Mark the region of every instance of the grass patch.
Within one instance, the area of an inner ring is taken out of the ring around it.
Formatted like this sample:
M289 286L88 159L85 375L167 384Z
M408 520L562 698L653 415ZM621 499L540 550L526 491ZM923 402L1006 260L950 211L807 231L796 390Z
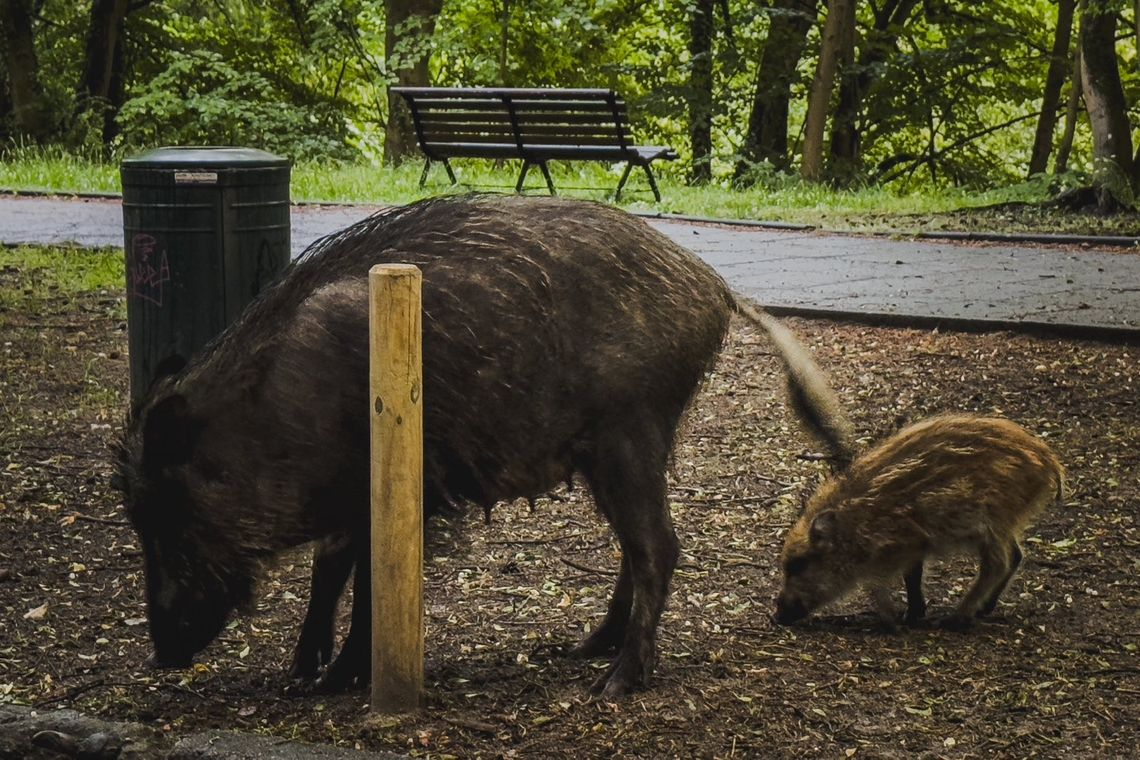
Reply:
M63 247L19 246L14 248L0 248L0 306L13 309L21 307L29 301L42 301L84 293L103 291L118 293L124 289L125 277L125 265L122 250L113 248L91 249Z
M661 162L655 169L663 199L655 203L642 170L635 169L618 206L634 212L674 214L730 220L754 220L799 223L837 231L911 233L926 230L977 230L1019 232L1064 232L1084 234L1136 234L1136 213L1101 217L1041 207L1040 202L1050 198L1050 185L1065 186L1081 179L1074 177L1040 178L1010 186L981 191L928 187L904 192L882 187L838 189L801 180L798 176L766 173L753 188L733 188L727 179L694 188L684 183L684 166ZM433 165L425 188L418 185L424 163L416 159L396 168L325 161L299 162L292 169L291 194L294 201L401 204L432 196L463 191L513 192L520 166L518 161L499 162L467 159L452 162L460 184L453 188L442 166ZM118 161L71 154L55 148L15 148L4 154L0 166L0 189L65 193L120 192ZM607 165L594 162L553 162L550 166L559 195L610 202L624 165ZM540 171L534 170L528 178L525 192L545 195L546 189Z
M29 147L14 147L0 153L0 188L13 191L26 191L68 193L120 193L119 167L117 162L108 162L96 156L85 156L69 152L57 147Z
M1023 186L976 194L954 189L930 189L902 194L883 188L836 189L803 181L793 175L767 174L754 188L733 189L726 180L699 187L685 185L682 166L661 162L654 168L664 200L655 203L642 170L634 169L619 206L632 210L737 219L763 219L818 224L821 218L842 222L844 215L933 213L1009 199L1034 200L1045 196L1042 185ZM291 186L293 200L313 202L406 203L419 198L454 192L441 165L433 165L425 188L418 185L423 163L414 159L397 168L325 161L302 161L293 166ZM57 148L25 148L9 149L0 165L0 189L67 193L120 192L119 162L68 153ZM559 195L610 201L625 165L590 162L552 162L550 167ZM515 161L498 162L464 158L453 162L461 189L513 193L521 162ZM535 168L528 177L526 192L546 193L541 173Z

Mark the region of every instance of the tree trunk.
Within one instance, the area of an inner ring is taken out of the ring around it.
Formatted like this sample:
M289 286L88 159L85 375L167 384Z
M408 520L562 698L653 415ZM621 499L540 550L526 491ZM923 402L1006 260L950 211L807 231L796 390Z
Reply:
M789 168L787 134L790 91L805 44L807 35L816 19L817 0L775 0L770 15L770 26L759 65L748 128L734 175L734 181L743 182L748 177L752 166L765 161L780 169Z
M442 8L443 0L386 0L386 61L389 74L394 74L398 86L427 86L429 82L429 45L437 18ZM401 97L388 93L389 116L385 131L384 162L396 166L415 152L416 140L409 110Z
M81 119L85 114L96 112L102 117L101 134L104 144L110 143L115 131L115 114L111 101L112 89L116 72L116 61L121 65L121 49L124 21L129 9L129 0L93 0L90 13L85 53L84 68L76 90L76 118Z
M8 87L6 70L0 67L0 142L6 142L13 137L11 130L13 115L13 108Z
M1117 16L1113 3L1100 0L1090 0L1080 23L1080 41L1082 57L1082 80L1085 103L1093 136L1094 160L1094 185L1097 191L1098 205L1104 212L1114 207L1116 202L1130 205L1133 199L1132 177L1133 161L1131 135L1126 103L1120 78L1115 43Z
M828 11L823 31L818 65L810 92L805 123L802 153L801 174L806 179L816 181L822 177L823 140L833 87L845 37L845 27L853 0L828 0Z
M1054 166L1054 173L1059 174L1067 171L1067 164L1071 151L1082 100L1081 72L1082 71L1080 45L1074 46L1070 82L1070 88L1063 131ZM1083 14L1084 1L1078 3Z
M833 177L840 176L847 178L854 170L854 159L857 152L858 136L856 121L860 97L859 92L850 86L857 77L854 70L855 56L855 46L856 2L850 2L847 7L847 16L844 20L838 62L838 68L842 73L835 112L832 121L829 174ZM844 155L837 159L836 153L837 149Z
M24 0L0 0L0 43L8 78L8 93L11 104L13 124L16 135L29 138L34 141L41 142L49 138L53 130L51 112L39 80L39 68L35 49L31 14Z
M1076 0L1059 0L1057 20L1054 42L1046 77L1041 111L1036 130L1028 171L1029 176L1045 172L1053 144L1053 136L1060 99L1061 90L1063 86L1070 57L1071 30Z
M1140 0L1133 0L1134 42L1135 42L1137 51L1140 51ZM1132 185L1135 192L1140 192L1140 145L1137 145L1137 151L1133 159ZM1140 68L1140 55L1137 55L1137 62L1138 68Z
M874 9L875 19L861 49L857 64L841 78L837 105L833 121L830 152L832 175L838 177L853 177L860 171L862 146L859 125L859 117L864 97L876 80L878 67L889 58L901 30L921 0L891 0L878 9ZM853 19L849 32L853 38L855 29Z
M509 52L509 38L511 7L511 0L502 0L502 14L500 18L500 46L498 68L499 66L498 81L499 85L504 87L508 84L507 79Z
M689 102L689 129L692 164L689 184L703 184L712 180L711 161L712 145L713 81L713 0L696 0L690 19L690 32L689 49L690 55Z

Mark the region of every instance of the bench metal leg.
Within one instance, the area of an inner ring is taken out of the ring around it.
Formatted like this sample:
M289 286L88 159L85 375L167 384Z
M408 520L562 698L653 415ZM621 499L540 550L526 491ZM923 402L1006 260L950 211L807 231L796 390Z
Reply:
M552 196L556 194L551 175L550 175L547 163L543 161L532 162L524 159L520 175L516 185L516 192L520 194L523 190L525 179L532 163L537 164L542 172L548 187L549 191Z
M640 164L645 172L652 191L657 202L661 202L661 195L650 167L649 163ZM614 197L615 201L620 200L621 192L627 181L633 167L633 162L628 162L619 181Z
M425 186L433 159L427 158L422 172L419 184L421 188ZM440 160L446 171L452 185L458 185L456 176L453 171L447 158Z
M662 198L648 162L643 167L647 176L649 183L654 195L656 202L661 203Z
M633 162L627 162L627 164L620 179L614 195L614 200L616 201L620 200L621 192L624 186L627 181L633 166Z
M548 167L547 162L543 161L538 163L545 179L551 196L556 195L555 189L553 183Z

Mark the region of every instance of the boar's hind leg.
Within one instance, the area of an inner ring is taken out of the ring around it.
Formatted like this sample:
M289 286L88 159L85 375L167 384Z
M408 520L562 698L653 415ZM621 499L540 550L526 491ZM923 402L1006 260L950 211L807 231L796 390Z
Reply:
M914 625L922 621L926 613L926 603L922 589L923 563L920 559L904 576L904 580L907 597L907 608L905 622L909 625Z
M652 423L643 420L634 428L642 434L632 437L628 428L601 435L596 455L584 469L596 502L613 527L623 552L623 567L609 612L601 627L605 637L615 637L625 630L616 657L605 673L593 685L592 690L606 698L614 698L647 684L656 661L655 638L657 625L665 603L669 582L679 555L678 542L667 509L665 497L665 468L671 436ZM593 645L591 636L582 647Z
M346 536L321 542L314 547L309 604L295 651L292 665L289 672L292 677L310 680L316 677L321 666L327 665L331 659L335 636L335 615L338 602L354 564L353 552Z
M1023 553L1018 543L1015 539L1010 542L1010 552L1011 560L1010 567L1005 576L994 589L989 597L981 608L976 614L979 617L987 616L993 612L997 605L999 598L1016 572L1023 558Z
M1013 572L1013 554L1009 544L990 536L980 548L980 566L978 576L956 609L943 623L944 627L952 629L965 629L971 625L975 616L992 596L999 593Z
M578 658L591 658L611 654L619 649L624 638L630 614L633 597L633 588L630 564L623 552L619 576L606 615L602 623L592 631L590 635L570 651L570 656Z

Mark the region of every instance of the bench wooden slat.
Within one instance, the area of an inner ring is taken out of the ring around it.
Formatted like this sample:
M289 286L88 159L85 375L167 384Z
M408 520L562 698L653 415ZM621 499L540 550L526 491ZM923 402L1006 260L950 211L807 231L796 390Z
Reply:
M435 98L462 99L475 99L491 97L498 98L507 97L523 99L605 99L618 96L612 90L596 88L506 88L482 87L392 87L392 91L402 95L411 96L416 99Z
M515 145L517 150L518 143L513 132L499 133L486 133L474 131L459 131L431 132L424 130L424 141L440 145L445 145L449 143L501 143Z
M470 129L429 129L425 128L423 132L424 140L438 143L453 142L507 142L517 144L521 141L523 146L535 144L607 144L622 147L622 143L612 128L608 131L581 131L571 132L561 131L521 130L517 134L511 131L497 131Z
M508 104L518 112L541 111L594 112L612 113L615 107L624 110L624 103L611 104L606 102L575 100L544 100L490 99L448 100L440 98L422 98L415 101L418 108L425 111L436 109L452 111L481 110L494 110L501 109Z

